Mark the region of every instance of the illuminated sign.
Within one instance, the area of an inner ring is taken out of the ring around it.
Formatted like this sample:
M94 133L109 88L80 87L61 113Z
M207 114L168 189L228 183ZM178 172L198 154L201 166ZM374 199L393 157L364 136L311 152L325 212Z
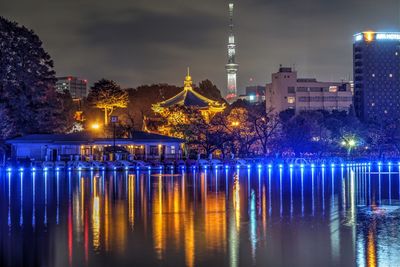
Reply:
M366 32L362 33L364 34L364 40L368 42L369 42L373 41L375 33L373 32Z
M356 35L355 36L355 41L361 41L363 39L363 35L362 34L358 34Z
M379 40L400 40L400 33L377 33L376 35L376 39Z
M359 33L354 35L354 38L355 42L363 41L367 42L371 42L375 40L396 40L400 41L400 32L377 32L367 31L369 32L365 32Z

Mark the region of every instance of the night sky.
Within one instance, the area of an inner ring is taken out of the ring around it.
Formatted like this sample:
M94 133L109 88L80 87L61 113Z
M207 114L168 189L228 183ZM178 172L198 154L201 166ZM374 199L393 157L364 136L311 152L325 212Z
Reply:
M143 84L164 82L181 85L187 66L190 66L195 83L207 77L225 91L225 79L226 47L228 31L228 22L227 1L209 0L137 0L127 1L95 0L69 1L43 0L0 0L0 14L8 19L16 21L35 31L43 41L45 48L53 58L58 76L75 75L89 79L90 83L104 77L114 79L125 87L133 87ZM236 38L238 43L237 60L239 64L238 83L239 89L250 84L264 84L269 81L271 72L276 71L280 64L290 66L294 64L302 77L316 77L320 80L334 80L347 79L352 73L352 35L359 31L370 29L384 31L398 31L400 23L400 0L333 0L329 1L305 0L243 0L235 2L235 16Z

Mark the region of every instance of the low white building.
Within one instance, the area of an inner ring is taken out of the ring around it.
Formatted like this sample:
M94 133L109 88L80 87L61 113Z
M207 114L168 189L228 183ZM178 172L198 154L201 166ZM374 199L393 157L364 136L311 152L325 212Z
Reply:
M329 111L336 110L343 110L348 111L353 102L353 98L351 88L351 84L348 82L321 82L314 79L297 78L297 72L287 67L280 67L278 72L271 75L271 83L266 85L266 106L267 110L273 110L276 112L280 112L289 109L294 109L297 113L301 111L318 110L325 110Z
M75 158L101 160L110 158L110 154L114 151L114 142L113 138L95 138L88 133L81 132L70 134L36 134L28 135L7 140L6 143L11 144L11 153L12 159L28 159L41 161L45 160L49 161L62 160L66 161ZM182 155L182 148L184 140L157 134L142 132L133 132L132 138L115 138L115 153L125 157L130 155L137 159L179 159Z

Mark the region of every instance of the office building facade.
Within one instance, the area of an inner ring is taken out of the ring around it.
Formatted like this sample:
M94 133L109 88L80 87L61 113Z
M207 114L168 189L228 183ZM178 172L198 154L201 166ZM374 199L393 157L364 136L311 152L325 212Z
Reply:
M73 99L78 100L79 100L86 97L88 93L87 82L87 80L78 78L78 77L69 76L67 77L58 77L57 79L56 86L56 90L59 92L69 91Z
M374 32L363 32L354 35L353 52L354 97L354 105L356 114L362 121L379 123L392 121L400 118L400 33Z
M303 111L320 110L333 111L331 110L349 111L352 104L352 95L350 82L322 82L312 78L297 78L297 72L288 67L280 67L278 72L271 75L271 83L266 85L266 93L265 97L267 110L272 110L275 112L280 112L289 109L294 109L296 113Z

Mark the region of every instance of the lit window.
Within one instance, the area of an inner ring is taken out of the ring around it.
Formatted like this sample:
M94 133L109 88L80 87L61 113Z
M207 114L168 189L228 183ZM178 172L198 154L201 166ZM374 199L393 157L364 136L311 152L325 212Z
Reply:
M287 100L289 104L293 104L295 101L295 97L288 97Z
M387 114L388 113L387 110L384 110L384 113Z
M329 86L329 92L333 93L337 92L337 86Z
M171 154L175 154L175 146L171 146Z
M392 78L393 76L393 74L389 74L389 77Z
M398 56L398 52L395 52L395 55Z
M374 108L375 104L376 103L371 103L371 107L372 105Z
M372 77L375 77L375 74L372 74Z

